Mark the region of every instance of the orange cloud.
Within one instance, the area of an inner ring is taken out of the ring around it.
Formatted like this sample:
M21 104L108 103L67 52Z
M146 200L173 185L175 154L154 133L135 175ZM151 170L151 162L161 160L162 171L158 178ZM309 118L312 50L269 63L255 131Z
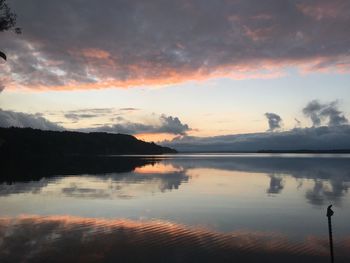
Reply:
M118 70L118 65L115 65L113 61L107 58L101 57L88 57L99 60L98 64L100 68L93 66L96 60L88 61L87 66L88 71L92 74L97 73L95 77L95 81L90 83L74 81L73 80L67 81L62 85L28 84L22 84L14 79L7 78L6 88L10 90L46 91L52 90L57 91L82 90L89 90L109 88L120 88L143 87L147 86L154 88L178 84L190 81L195 81L200 82L216 78L230 78L238 80L247 79L265 79L282 77L286 74L281 70L280 63L270 62L269 61L259 62L259 66L254 66L251 64L233 66L229 65L218 67L214 72L205 68L205 67L195 71L189 70L177 70L169 68L163 68L158 70L154 69L154 74L148 75L144 68L153 68L152 63L145 62L138 65L132 65L128 67L131 76L124 80L108 77L99 76L99 74L104 74L103 69L104 67L110 70L114 68Z
M21 37L5 34L1 45L7 52L9 58L3 71L10 79L6 84L7 89L54 90L72 90L138 87L142 86L157 87L192 81L203 81L214 78L251 79L277 78L287 74L285 69L289 67L301 70L305 68L310 71L347 72L345 68L349 68L349 15L350 5L348 0L319 0L289 1L273 0L266 3L259 0L254 0L248 5L245 0L231 1L216 1L210 5L200 2L190 3L186 0L164 5L153 2L146 6L143 1L111 1L103 5L93 2L86 3L74 4L67 0L62 0L65 4L43 2L41 6L44 16L38 16L32 8L28 8L26 4L14 4L21 16L22 24L32 24ZM317 61L320 57L325 59L320 65ZM43 25L50 30L41 30ZM168 23L161 23L165 20L170 19ZM52 15L60 19L51 19ZM111 25L107 32L106 25ZM115 11L110 13L105 10Z
M81 53L86 57L89 58L105 59L109 57L111 55L106 51L100 49L88 48L87 49L83 49Z
M254 60L249 63L233 65L228 65L218 66L214 71L204 67L194 71L189 69L176 70L171 68L160 68L151 69L154 71L151 75L146 69L153 68L152 62L144 62L137 65L131 65L127 68L131 75L125 79L120 79L106 76L113 74L111 72L120 70L120 66L116 65L114 60L110 59L108 53L100 50L91 50L85 54L87 59L86 63L88 72L96 79L91 83L72 80L67 80L63 85L47 85L43 83L33 84L22 84L15 79L11 77L10 72L7 77L1 79L7 90L44 91L95 90L109 88L124 88L143 87L158 88L171 85L179 84L191 81L200 82L218 78L228 78L236 80L253 79L266 79L279 78L285 76L288 68L296 67L303 74L307 74L316 72L327 73L331 72L345 74L349 73L350 56L344 56L332 59L320 56L312 59L300 59L297 61L293 59L277 60ZM147 135L139 135L140 139L154 140ZM250 37L255 38L264 37L258 35ZM7 67L2 65L5 72Z
M134 135L137 139L149 142L160 142L166 140L171 140L177 136L177 135L170 134L166 133L144 133L142 134L138 134Z

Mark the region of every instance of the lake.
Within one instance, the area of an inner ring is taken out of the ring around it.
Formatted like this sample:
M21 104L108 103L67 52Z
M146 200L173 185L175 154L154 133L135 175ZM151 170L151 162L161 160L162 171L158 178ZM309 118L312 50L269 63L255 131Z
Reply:
M0 192L0 262L218 262L329 262L328 224L326 214L327 205L333 204L334 215L332 219L335 262L350 262L350 155L272 154L179 154L155 156L112 156L86 162L78 160L56 165L49 162L18 164L1 175Z

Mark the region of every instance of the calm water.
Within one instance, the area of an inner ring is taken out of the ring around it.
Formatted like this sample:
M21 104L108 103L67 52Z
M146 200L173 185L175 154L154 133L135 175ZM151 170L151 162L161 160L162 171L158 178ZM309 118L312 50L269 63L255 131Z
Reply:
M318 262L329 262L328 231L327 226L326 207L333 203L335 214L332 219L335 244L335 262L350 262L350 155L253 155L205 154L199 155L182 155L123 157L109 157L108 162L100 162L79 167L79 163L60 167L49 164L32 167L14 167L13 175L7 171L0 184L0 262L123 262Z

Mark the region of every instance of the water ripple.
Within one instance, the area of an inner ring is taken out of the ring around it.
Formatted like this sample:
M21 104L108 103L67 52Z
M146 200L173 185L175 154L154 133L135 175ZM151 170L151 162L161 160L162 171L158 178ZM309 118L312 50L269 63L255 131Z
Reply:
M78 262L111 262L118 260L129 262L264 262L328 262L327 238L323 237L309 236L305 240L295 241L290 240L285 236L278 233L239 231L228 233L216 232L203 227L191 227L164 221L134 221L125 219L111 220L65 216L50 216L46 217L34 216L23 216L14 218L0 218L0 262ZM336 250L337 262L349 262L350 237L336 241Z

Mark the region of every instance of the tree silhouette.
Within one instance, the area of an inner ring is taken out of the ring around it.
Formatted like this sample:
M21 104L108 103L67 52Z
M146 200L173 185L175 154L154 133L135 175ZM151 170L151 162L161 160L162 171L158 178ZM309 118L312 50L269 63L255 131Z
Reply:
M8 5L7 6L6 0L0 0L0 32L6 31L12 29L13 27L15 32L18 34L22 33L21 32L21 29L17 27L18 28L14 28L15 27L16 23L16 14L12 12ZM6 60L6 55L1 50L0 53L0 57Z

